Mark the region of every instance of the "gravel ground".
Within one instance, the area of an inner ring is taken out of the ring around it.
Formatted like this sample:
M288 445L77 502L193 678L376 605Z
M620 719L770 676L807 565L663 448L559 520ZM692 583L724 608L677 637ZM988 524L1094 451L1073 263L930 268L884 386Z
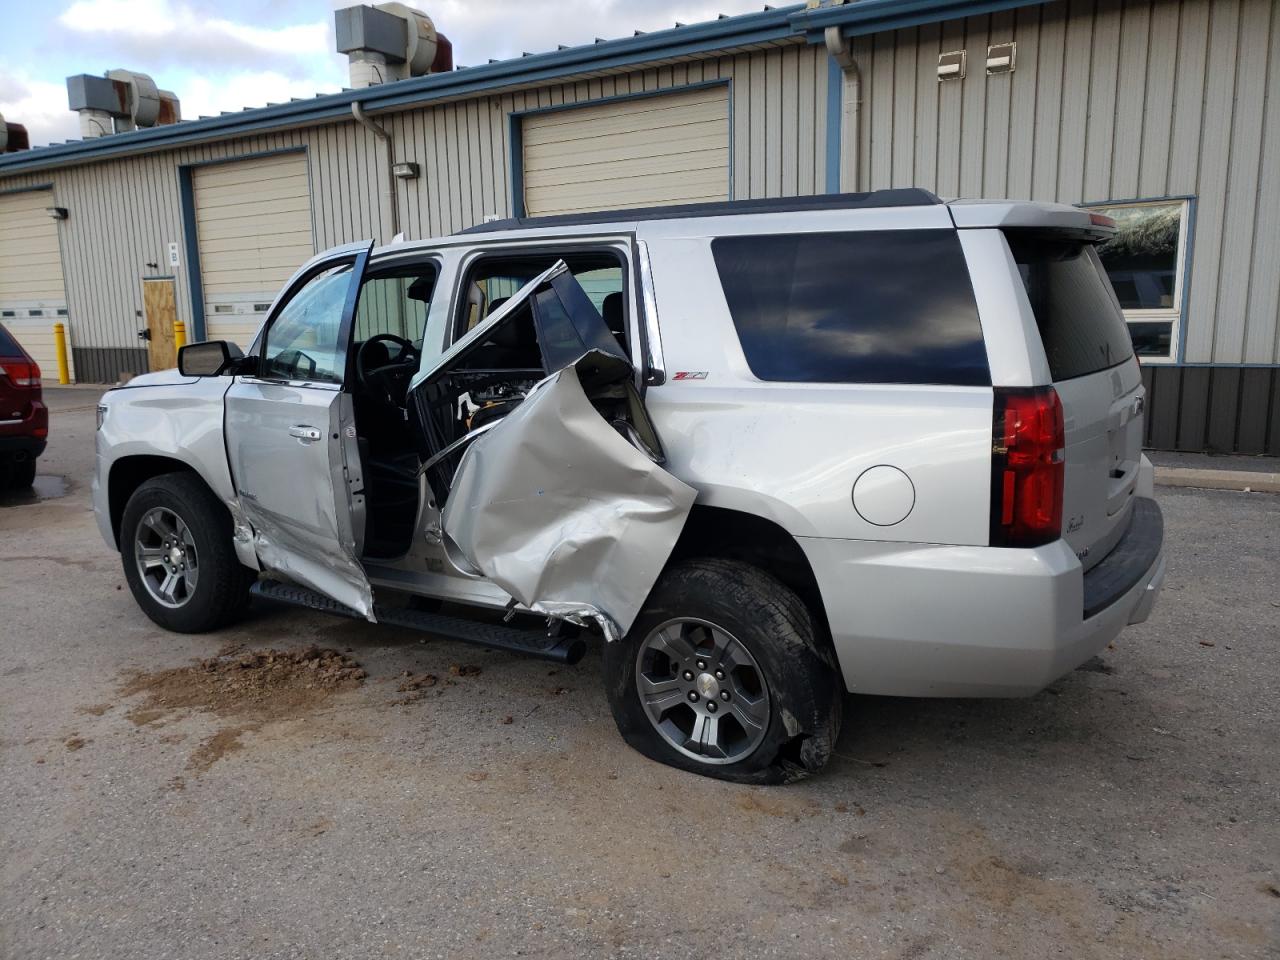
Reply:
M1129 629L1105 655L1030 700L973 702L851 698L837 756L824 776L792 787L759 789L725 785L657 766L625 748L615 733L598 677L598 655L566 669L411 634L264 606L235 629L197 638L162 633L138 612L88 510L94 393L52 389L53 437L38 498L0 500L0 955L6 958L403 957L1191 957L1280 957L1280 762L1276 748L1280 665L1280 496L1163 489L1170 560L1167 589L1149 624ZM263 699L264 683L202 709L199 692L234 658L271 665L292 699ZM305 686L310 644L346 654L315 671L337 679Z

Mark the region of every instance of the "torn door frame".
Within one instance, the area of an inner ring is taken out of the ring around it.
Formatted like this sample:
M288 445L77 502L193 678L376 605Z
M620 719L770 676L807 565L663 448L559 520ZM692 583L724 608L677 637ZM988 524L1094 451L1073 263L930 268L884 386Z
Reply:
M439 392L449 375L528 302L545 374L503 417L456 437L425 459L420 477L462 448L461 458L439 497L444 503L430 527L459 575L486 578L531 611L581 624L597 622L608 640L619 639L629 628L678 540L698 492L662 469L662 448L637 388L635 368L562 259L533 279L414 378L410 390L425 421L469 391ZM559 463L575 464L569 483ZM549 518L545 506L552 501L562 509ZM544 461L551 450L559 457L554 468ZM615 487L592 487L603 480Z

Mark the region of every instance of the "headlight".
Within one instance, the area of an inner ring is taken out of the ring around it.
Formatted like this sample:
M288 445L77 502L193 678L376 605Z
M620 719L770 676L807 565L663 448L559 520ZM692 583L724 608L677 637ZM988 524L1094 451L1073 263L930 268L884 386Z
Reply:
M97 429L101 429L106 417L108 410L108 405L102 404L98 404L96 418L97 422L96 425Z

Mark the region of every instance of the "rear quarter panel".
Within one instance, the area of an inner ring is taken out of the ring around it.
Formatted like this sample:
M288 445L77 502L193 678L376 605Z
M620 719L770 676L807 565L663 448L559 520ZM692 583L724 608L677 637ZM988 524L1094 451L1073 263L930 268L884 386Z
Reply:
M668 382L647 390L646 404L662 438L672 473L699 490L698 503L744 511L773 520L794 536L977 545L988 543L992 393L991 388L907 385L811 384L762 382L753 375L745 359L718 278L708 237L654 239L649 248ZM888 527L863 520L853 505L852 488L863 471L885 463L904 471L914 488L914 505L905 519ZM706 373L705 379L678 379L679 372Z

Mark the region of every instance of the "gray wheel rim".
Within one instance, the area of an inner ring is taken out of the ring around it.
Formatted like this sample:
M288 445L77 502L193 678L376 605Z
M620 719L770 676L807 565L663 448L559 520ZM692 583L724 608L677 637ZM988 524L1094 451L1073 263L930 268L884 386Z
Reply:
M766 677L748 648L724 628L697 618L677 618L659 625L643 640L636 659L636 685L639 699L653 728L679 753L705 764L730 764L746 759L760 745L769 728L771 706Z
M199 560L192 535L186 523L173 510L159 506L147 512L138 523L134 538L134 550L138 573L150 596L158 603L167 608L176 609L185 605L193 596L199 578Z

